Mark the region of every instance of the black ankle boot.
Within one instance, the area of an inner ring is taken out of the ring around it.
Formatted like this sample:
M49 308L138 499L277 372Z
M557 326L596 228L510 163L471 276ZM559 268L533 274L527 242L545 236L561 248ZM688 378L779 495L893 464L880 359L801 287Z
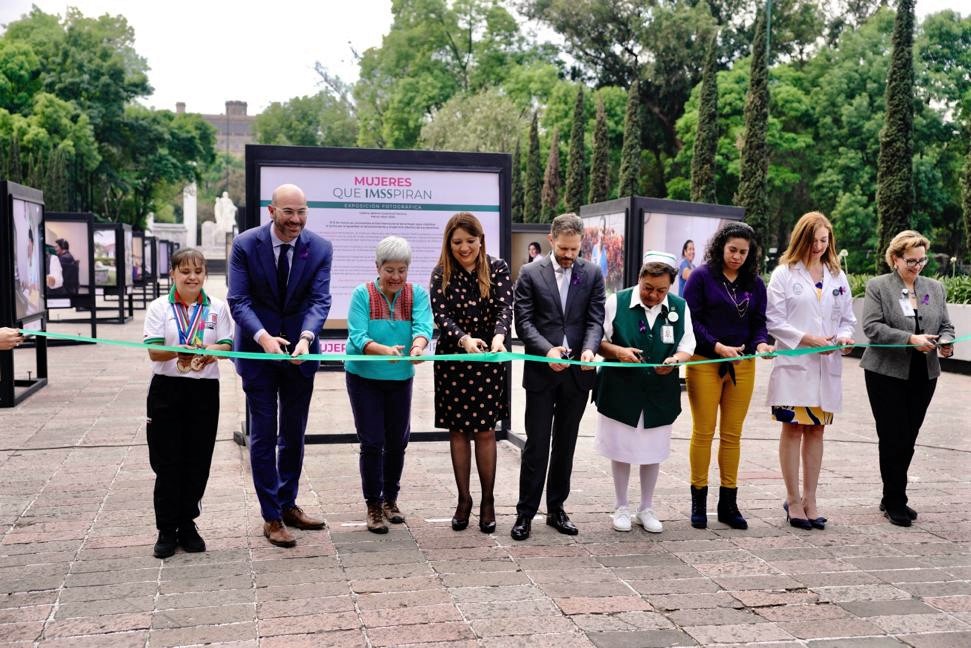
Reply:
M719 499L717 507L717 515L718 521L728 525L734 529L748 529L748 523L741 514L736 504L737 488L720 487L719 492Z
M707 527L707 501L708 487L704 486L699 488L691 486L691 496L692 502L690 522L692 527L702 529Z

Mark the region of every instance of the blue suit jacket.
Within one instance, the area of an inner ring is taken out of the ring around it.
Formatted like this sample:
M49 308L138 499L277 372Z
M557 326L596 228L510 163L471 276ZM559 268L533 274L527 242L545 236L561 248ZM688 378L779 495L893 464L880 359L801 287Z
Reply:
M227 300L236 324L234 351L262 352L262 348L252 338L263 327L270 335L285 337L292 345L296 344L302 331L310 331L318 336L329 313L331 298L329 289L332 248L331 242L305 229L294 242L293 258L284 306L281 309L277 283L277 274L270 232L271 223L242 232L234 241L229 268L230 286ZM244 379L255 377L267 361L236 359L236 372ZM298 367L305 376L311 377L319 366L319 362L305 362ZM316 336L310 347L311 354L319 351L319 341Z

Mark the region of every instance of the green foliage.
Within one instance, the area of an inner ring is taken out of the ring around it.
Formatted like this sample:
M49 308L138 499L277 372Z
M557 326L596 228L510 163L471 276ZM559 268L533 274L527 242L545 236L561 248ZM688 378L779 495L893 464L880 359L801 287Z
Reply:
M895 234L911 226L914 204L913 149L914 123L914 70L913 59L914 5L913 0L899 0L892 40L891 63L887 81L885 100L886 108L885 124L880 134L880 147L877 171L878 250L885 249Z
M962 189L963 203L962 201L964 231L965 235L965 250L967 251L969 246L971 246L971 147L969 147L965 162Z
M598 95L596 105L596 118L594 131L593 150L590 172L590 184L588 202L592 204L607 200L609 196L610 178L610 165L607 132L607 123L604 104L602 95Z
M744 118L744 138L741 149L739 184L734 202L746 210L745 219L755 230L758 241L763 245L767 239L768 218L767 178L769 159L766 131L769 113L768 60L764 10L760 9L756 21L750 70L749 88L746 98Z
M952 276L938 276L933 277L942 283L946 291L948 304L971 304L971 276L964 275ZM847 274L852 296L856 298L864 298L866 283L876 275L870 274Z
M584 201L586 177L584 132L586 119L583 86L579 85L577 92L570 139L568 165L564 201L566 210L579 214L580 208Z
M525 179L523 221L528 222L541 222L542 214L541 198L543 179L543 169L540 159L540 145L538 131L538 116L534 111L530 126Z
M517 137L511 164L511 171L512 175L511 182L511 216L513 222L524 222L523 216L524 206L524 189L522 169L521 148L521 143L519 138Z
M423 148L437 150L497 152L510 152L526 126L525 117L512 100L497 88L489 88L474 94L458 94L451 98L439 109L435 111L421 130L419 145Z
M695 140L691 168L691 201L713 204L717 202L715 161L718 142L718 112L717 61L717 32L710 41L702 76L700 104L698 110L697 136Z
M547 48L533 46L523 37L513 16L500 3L489 0L392 0L393 22L380 47L368 49L360 58L360 78L353 90L359 118L358 144L362 146L397 148L413 148L417 143L426 119L455 95L462 93L472 94L501 83L518 66L537 61L553 61L553 53Z
M639 99L639 86L636 80L629 87L624 126L624 134L620 165L620 176L618 190L618 196L631 196L639 194L641 153L640 138L641 125Z
M545 171L541 195L542 201L542 222L552 222L559 211L562 180L559 156L559 137L558 130L554 129L551 137L548 158Z
M326 91L322 91L312 96L296 97L285 102L274 102L256 117L254 124L256 139L260 144L349 147L355 144L358 129L352 106L344 99Z

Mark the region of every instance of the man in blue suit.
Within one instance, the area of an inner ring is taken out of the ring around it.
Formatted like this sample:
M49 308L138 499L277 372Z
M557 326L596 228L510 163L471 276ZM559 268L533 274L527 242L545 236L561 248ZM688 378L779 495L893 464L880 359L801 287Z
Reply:
M314 378L319 362L301 362L300 356L319 351L318 335L329 313L331 298L329 289L332 254L332 243L305 229L309 209L302 189L287 183L275 188L269 208L271 223L245 231L234 241L230 266L230 286L228 301L236 326L235 351L291 354L289 362L236 359L236 371L242 378L250 419L249 446L253 479L264 520L264 534L272 545L291 547L297 542L286 526L302 529L323 529L326 522L309 517L296 503L304 449L304 438Z
M514 310L516 331L528 354L545 356L553 362L526 362L523 371L523 385L526 391L525 427L527 439L522 453L517 518L510 534L513 540L526 540L531 534L531 522L537 511L546 484L547 524L564 534L575 535L579 532L563 508L569 493L574 454L580 421L590 392L596 381L595 367L563 364L555 361L565 358L593 361L602 341L605 309L605 283L600 268L579 258L584 223L576 214L561 214L553 220L550 233L551 255L522 267L515 289Z

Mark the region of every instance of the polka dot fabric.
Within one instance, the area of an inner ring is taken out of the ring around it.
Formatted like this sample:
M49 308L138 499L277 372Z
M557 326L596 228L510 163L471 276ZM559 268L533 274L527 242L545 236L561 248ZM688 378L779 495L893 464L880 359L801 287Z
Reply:
M437 267L433 273L429 290L434 318L439 330L436 354L464 353L458 342L466 334L480 338L490 345L494 334L505 334L508 349L512 315L512 284L508 265L504 260L487 257L490 267L492 289L488 298L481 298L475 275L460 268L452 276L447 290L443 290L441 269ZM472 433L495 428L497 421L508 417L505 394L507 388L504 363L487 363L435 362L434 367L435 401L435 427Z

